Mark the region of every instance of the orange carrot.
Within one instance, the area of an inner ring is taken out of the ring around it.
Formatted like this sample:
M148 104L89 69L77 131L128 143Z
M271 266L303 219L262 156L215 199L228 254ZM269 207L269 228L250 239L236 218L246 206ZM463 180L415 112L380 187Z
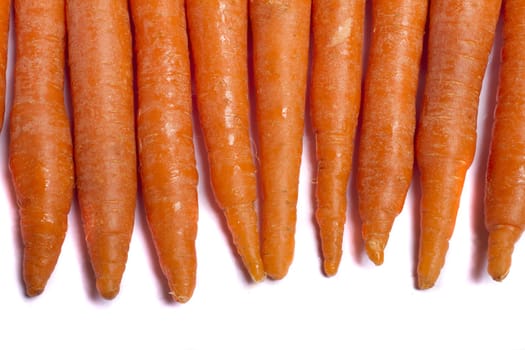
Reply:
M67 229L67 218L71 205L74 184L72 143L69 123L64 103L65 30L64 0L37 1L25 0L16 0L14 4L16 44L15 81L14 99L10 118L9 133L9 164L19 209L20 221L20 229L24 246L23 259L23 276L28 296L39 295L44 289L58 259Z
M10 18L11 0L1 0L0 3L0 131L2 130L4 122L5 106L6 80L7 56L8 47L9 25Z
M298 195L298 182L302 151L308 60L311 1L305 0L250 0L250 12L253 41L253 55L256 113L259 147L260 176L262 192L261 204L262 236L262 253L266 272L272 279L281 279L286 275L293 259L295 242L296 206Z
M195 288L196 270L195 242L197 231L198 207L197 189L198 177L196 166L192 127L192 105L190 67L184 4L183 0L131 0L130 4L135 34L135 47L137 66L138 108L137 125L139 161L143 196L147 219L162 270L167 279L171 293L176 300L183 303L190 299Z
M133 98L133 82L131 34L127 0L108 0L68 0L66 4L70 74L74 124L74 147L78 197L88 249L95 275L97 288L102 297L110 299L117 295L127 259L127 255L133 227L137 185Z
M414 136L416 120L416 98L427 12L428 0L377 0L372 2L372 29L368 65L365 79L363 109L358 155L357 178L357 189L363 237L367 254L375 264L383 264L384 252L394 220L401 211L411 182L414 159Z
M476 143L476 123L480 90L493 40L502 0L442 0L431 2L429 22L428 63L424 93L422 114L417 128L416 143L416 158L421 177L421 233L417 273L419 289L431 288L435 283L444 264L449 240L453 233L462 190L466 173L473 160Z
M186 2L188 20L189 34L194 65L197 106L209 161L211 182L215 197L224 214L236 248L247 270L254 281L261 281L265 275L260 250L257 213L254 206L257 196L256 169L251 147L249 128L249 116L250 112L248 86L247 44L248 26L247 1L233 0L216 0L210 1L190 0Z
M525 94L525 43L523 39L525 35L525 1L506 0L503 12L503 44L497 105L495 113L486 179L485 210L486 227L489 232L488 249L488 271L492 278L499 281L503 280L509 272L514 245L525 229L525 118Z
M310 101L312 122L315 135L317 158L317 179L316 194L317 202L316 215L324 260L324 272L329 276L336 274L342 254L342 242L347 206L347 190L352 164L355 131L360 107L361 89L363 34L365 11L365 1L314 0L312 4L312 44L313 52Z

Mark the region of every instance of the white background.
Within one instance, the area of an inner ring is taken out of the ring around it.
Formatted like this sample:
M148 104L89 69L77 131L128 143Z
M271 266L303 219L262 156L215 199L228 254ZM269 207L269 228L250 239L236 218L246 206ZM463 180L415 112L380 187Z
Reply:
M59 261L44 293L33 299L25 297L20 271L21 245L17 225L17 213L7 165L7 125L0 137L0 308L0 349L52 348L93 349L115 348L160 349L299 349L305 347L323 349L525 349L521 318L525 313L525 246L521 241L517 244L510 274L503 283L493 282L486 273L486 234L483 223L483 182L495 97L499 54L491 58L480 103L478 153L466 181L455 233L450 243L446 264L435 287L426 291L415 290L416 243L418 228L418 193L416 180L410 190L404 210L395 223L386 251L384 266L374 267L364 255L359 229L354 189L350 190L351 204L343 245L343 255L339 272L335 277L327 278L322 274L318 243L313 218L313 155L311 129L307 118L300 182L295 258L287 277L281 281L266 281L257 285L247 282L231 246L224 224L212 197L206 172L202 135L196 129L196 140L200 173L200 217L197 243L198 261L198 280L193 298L184 306L170 301L146 227L140 201L137 208L136 224L120 294L112 301L104 301L96 295L79 220L78 207L74 204L70 217L70 226ZM8 108L11 99L13 53L11 49L9 65Z

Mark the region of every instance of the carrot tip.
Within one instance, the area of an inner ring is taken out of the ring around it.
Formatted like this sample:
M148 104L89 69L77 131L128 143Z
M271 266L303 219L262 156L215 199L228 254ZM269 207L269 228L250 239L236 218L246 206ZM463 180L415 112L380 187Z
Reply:
M325 260L323 264L323 266L324 272L327 277L331 277L337 274L338 269L339 265L339 261L329 260Z
M45 285L43 286L27 286L26 289L26 295L29 297L34 297L40 295L44 291L45 287Z
M510 259L506 259L508 260L506 261L503 259L489 259L488 267L487 269L489 274L492 278L493 280L497 281L501 281L505 279L505 278L508 274L510 270Z
M489 232L488 254L488 265L487 270L490 276L496 281L502 281L509 273L512 261L512 256L515 242L517 241L521 234L521 229L510 225L498 225L497 228Z
M266 275L269 279L276 280L281 280L287 275L288 271L293 259L293 249L289 250L286 250L286 253L282 254L282 251L280 255L264 253L265 249L263 244L263 253L262 258L263 262L262 266L264 266L265 271Z
M265 280L266 279L266 275L263 271L262 275L261 273L259 273L256 275L251 275L253 282L258 283L259 283Z
M97 287L97 289L102 297L105 299L109 300L113 299L118 295L120 288L120 283L117 281L115 281L107 279L97 279L96 283Z
M250 265L252 266L247 265L248 270L251 278L253 282L257 283L261 282L266 279L266 274L263 267L262 262L260 263Z
M382 241L375 239L370 239L365 242L365 246L366 252L370 260L376 265L380 265L383 263L384 259L384 245Z
M494 274L490 273L490 274L494 281L500 282L504 280L508 274L508 270L507 272L500 274Z
M273 280L280 280L284 278L287 274L288 270L288 267L286 266L281 267L283 268L276 268L270 271L266 271L267 277Z
M418 289L423 290L429 289L433 287L434 286L436 281L430 278L426 277L418 276Z
M24 281L26 289L26 294L28 297L32 297L40 295L44 290L47 284L49 278L49 274L43 272L45 271L40 271L40 273L31 272L31 269L27 269L27 265L26 264L24 274Z
M183 304L188 302L191 298L191 296L179 295L175 295L174 293L170 293L174 300L179 303Z

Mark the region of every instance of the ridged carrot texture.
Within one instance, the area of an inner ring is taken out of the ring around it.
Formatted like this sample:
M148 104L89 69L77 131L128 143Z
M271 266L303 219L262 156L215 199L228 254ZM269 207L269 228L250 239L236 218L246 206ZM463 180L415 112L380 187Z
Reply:
M11 6L11 0L0 0L0 131L3 128L5 111L6 79L7 58L8 50L9 27Z
M414 137L416 121L416 99L420 66L427 13L428 0L374 0L372 4L372 29L364 89L364 98L358 155L357 178L357 190L360 216L362 224L362 234L368 256L378 266L383 263L385 249L394 220L402 210L411 181L414 162Z
M331 276L337 273L342 253L342 240L346 218L348 186L352 165L355 132L360 108L361 91L363 36L365 9L365 1L314 0L312 4L312 46L313 50L310 101L312 124L315 136L317 158L316 205L316 214L323 257L324 274Z
M499 281L504 279L509 272L514 245L521 235L525 227L525 94L525 43L523 39L525 35L525 1L506 0L503 11L503 44L498 95L493 127L486 178L485 211L486 228L489 232L488 241L488 271L492 278Z
M186 1L189 32L194 69L197 107L208 156L211 184L217 202L224 214L236 249L252 279L258 282L265 277L260 251L258 220L255 204L257 197L256 171L249 131L249 119L250 111L248 85L248 68L247 53L248 25L247 2L236 0L212 0L208 1L191 0Z
M97 289L103 298L112 299L118 294L127 259L127 255L133 227L137 185L133 98L133 78L131 33L127 1L123 0L68 0L66 8L67 17L69 62L74 124L74 151L78 198L88 250L95 276Z
M310 27L311 0L250 0L250 12L253 46L253 59L257 129L259 145L260 180L262 193L261 204L261 219L262 255L266 272L270 278L279 279L285 277L292 262L294 253L296 217L296 207L298 195L298 185L303 139Z
M134 38L137 67L138 106L137 126L139 165L144 203L149 228L151 232L161 268L167 279L170 291L175 300L186 303L191 297L195 288L196 272L196 259L195 242L197 231L198 208L197 189L198 178L193 140L191 83L184 0L131 0L130 5L134 27Z
M64 103L65 31L64 0L37 1L27 0L14 0L16 55L14 81L14 98L10 117L9 132L9 165L20 215L20 230L24 247L23 254L23 276L27 295L32 296L40 294L44 289L58 259L67 229L67 218L71 205L74 184L72 143L69 122Z
M473 160L476 144L476 128L479 96L485 71L493 41L500 10L501 0L442 0L430 2L428 60L422 114L419 121L416 139L416 159L420 171L421 203L421 230L418 265L417 269L418 287L422 289L433 287L444 264L449 240L453 233L462 190L466 173Z

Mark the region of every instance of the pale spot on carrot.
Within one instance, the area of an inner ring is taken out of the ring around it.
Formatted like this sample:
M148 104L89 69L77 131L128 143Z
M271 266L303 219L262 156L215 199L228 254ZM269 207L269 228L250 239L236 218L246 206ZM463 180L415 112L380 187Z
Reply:
M285 119L288 117L288 107L283 107L285 108L282 108L281 114L284 120Z
M330 42L329 47L333 47L341 44L348 40L349 36L350 36L353 22L353 18L348 18L343 24L339 25Z

